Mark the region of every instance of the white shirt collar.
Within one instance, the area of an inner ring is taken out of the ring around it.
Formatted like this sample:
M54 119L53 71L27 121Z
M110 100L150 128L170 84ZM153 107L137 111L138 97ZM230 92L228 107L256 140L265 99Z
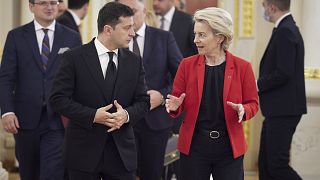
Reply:
M43 28L48 29L49 29L49 30L54 32L55 31L55 27L56 21L54 20L48 27L44 27L34 19L35 31L42 30Z
M68 9L68 12L71 14L77 25L78 27L80 25L81 21L81 20L72 10Z
M165 20L169 21L170 22L171 22L175 11L175 7L173 5L170 10L164 15Z
M98 55L98 56L108 53L106 52L110 52L112 51L108 49L97 39L99 38L95 38L94 42ZM118 57L118 49L116 49L111 52L114 52Z
M275 28L277 28L282 20L287 16L291 15L291 12L289 12L285 14L278 19L275 23Z
M137 34L142 37L145 37L145 33L146 25L144 22L140 28L136 33Z

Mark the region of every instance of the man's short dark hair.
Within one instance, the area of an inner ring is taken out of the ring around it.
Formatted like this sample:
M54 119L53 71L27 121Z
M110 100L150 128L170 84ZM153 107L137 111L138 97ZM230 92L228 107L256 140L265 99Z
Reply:
M81 9L85 4L89 3L89 0L68 0L68 8L71 9Z
M35 0L29 0L29 4L30 3L34 4L35 2ZM63 0L58 0L58 2L63 2ZM69 0L69 1L70 1L71 0Z
M267 2L272 4L276 6L281 11L286 11L290 9L290 0L267 0Z
M97 22L98 26L98 31L99 33L103 31L105 25L109 25L114 28L120 22L119 18L122 17L129 17L134 15L134 14L131 8L127 6L117 2L110 2L106 4L100 9Z

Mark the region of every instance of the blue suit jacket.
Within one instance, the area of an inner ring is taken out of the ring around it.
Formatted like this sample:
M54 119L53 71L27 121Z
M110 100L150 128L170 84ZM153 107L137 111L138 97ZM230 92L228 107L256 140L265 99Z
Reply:
M43 106L47 106L48 119L50 128L55 129L63 128L60 120L60 116L52 111L51 107L46 103L51 89L53 79L60 62L58 53L61 48L72 48L81 45L80 35L57 23L55 27L53 47L49 57L49 60L46 72L43 68L35 31L34 22L31 22L27 24L12 30L8 33L4 49L0 71L0 101L1 113L14 112L18 118L19 124L21 129L35 129L39 122Z
M147 26L145 31L145 38L143 58L143 64L145 69L146 75L146 82L149 90L157 90L166 98L167 94L171 92L173 79L176 73L179 64L183 57L177 45L172 33L151 27ZM168 128L172 126L172 120L166 111L164 106L159 106L149 112L145 118L146 122L150 128L156 130Z
M283 19L273 33L269 43L261 61L260 68L259 78L257 82L259 91L259 95L262 114L266 117L301 115L307 113L304 73L304 45L303 40L298 28L295 23L293 18L290 14Z

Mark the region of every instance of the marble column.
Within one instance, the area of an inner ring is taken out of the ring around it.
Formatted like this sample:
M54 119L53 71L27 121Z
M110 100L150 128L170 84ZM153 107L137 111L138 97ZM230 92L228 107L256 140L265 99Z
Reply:
M89 9L88 13L84 20L82 21L81 26L81 34L83 42L83 43L87 43L92 40L92 38L97 36L98 34L97 25L97 21L99 10L108 2L113 1L111 0L90 0Z
M20 24L22 25L28 23L33 20L33 16L34 17L32 12L30 11L29 6L29 1L27 0L20 0Z
M0 52L2 52L2 51L8 31L13 28L14 22L14 16L13 12L14 8L14 4L13 1L4 0L0 0L0 5L1 3L0 10L0 18L1 22L0 35Z
M305 47L305 65L306 89L307 99L308 113L302 117L302 119L297 128L293 139L291 155L291 164L305 180L313 180L320 179L320 158L319 154L320 150L320 125L319 121L320 113L320 60L320 52L318 47L320 40L320 34L318 31L320 27L319 19L317 18L320 14L320 1L316 0L310 0L304 1L296 0L296 3L291 2L293 7L300 8L301 12L300 16L301 22L299 23L301 32L304 39Z

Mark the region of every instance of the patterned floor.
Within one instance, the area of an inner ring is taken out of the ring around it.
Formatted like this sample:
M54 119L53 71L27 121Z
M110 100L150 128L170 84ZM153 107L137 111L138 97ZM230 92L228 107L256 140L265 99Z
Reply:
M251 175L250 173L250 175L246 175L245 178L245 180L258 180L258 176L254 174ZM20 180L20 179L18 174L9 174L9 180Z

